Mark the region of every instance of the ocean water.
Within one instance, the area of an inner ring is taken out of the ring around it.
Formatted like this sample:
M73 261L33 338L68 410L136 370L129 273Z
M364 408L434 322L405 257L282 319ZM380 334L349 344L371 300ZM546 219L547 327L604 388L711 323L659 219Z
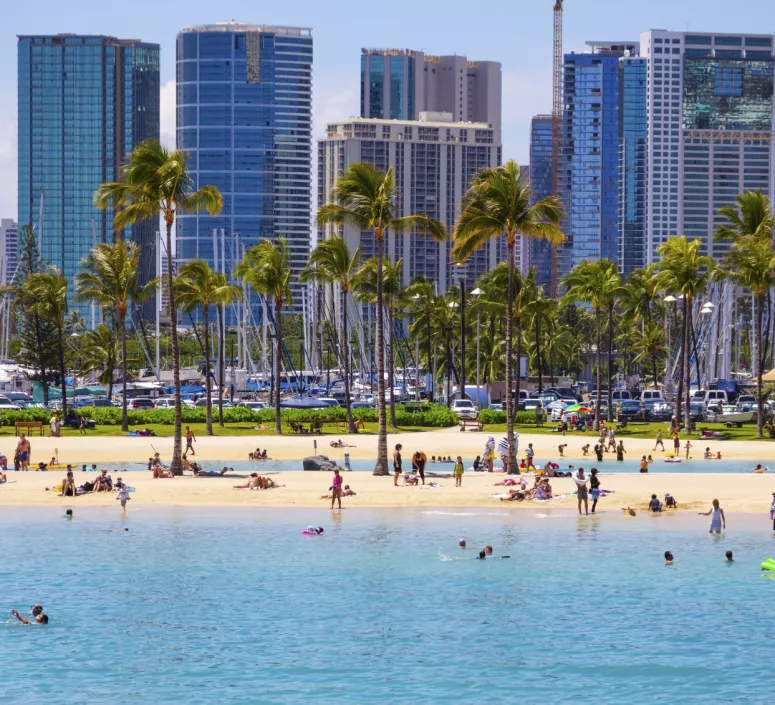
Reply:
M119 510L76 508L74 521L66 522L57 510L5 509L0 522L5 559L0 567L3 608L26 612L35 601L43 604L52 621L45 627L25 627L0 616L3 676L0 682L2 703L484 703L768 702L775 581L762 578L758 564L775 550L769 518L728 517L728 531L721 537L707 536L707 518L687 515L622 517L614 511L583 519L566 512L503 512L483 509L347 510L338 514L315 510L152 508L139 505L122 517ZM476 549L488 543L508 559L473 560ZM307 524L324 526L323 536L302 536ZM674 566L665 567L662 555L669 548L677 557ZM455 545L465 535L471 548L462 552ZM733 549L737 562L725 564L724 552Z

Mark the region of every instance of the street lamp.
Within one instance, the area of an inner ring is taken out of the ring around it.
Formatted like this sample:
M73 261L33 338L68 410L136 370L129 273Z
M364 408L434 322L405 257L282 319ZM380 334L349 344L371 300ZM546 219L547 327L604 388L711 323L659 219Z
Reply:
M477 404L481 404L480 395L480 312L477 307L477 324L476 347L476 372ZM478 298L480 296L485 293L478 287L471 291L471 295Z
M455 275L460 291L460 307L461 311L460 322L460 371L459 378L460 382L461 398L465 398L466 394L465 389L465 383L466 369L465 364L466 360L465 333L465 272L461 263L456 263Z
M450 334L452 329L451 325L446 327L447 333L448 366L448 379L447 400L449 405L450 399L450 383L452 372L451 346L450 345ZM447 306L451 309L459 308L459 304L452 300ZM461 399L464 398L464 388L461 387ZM462 373L459 376L459 380L463 380Z

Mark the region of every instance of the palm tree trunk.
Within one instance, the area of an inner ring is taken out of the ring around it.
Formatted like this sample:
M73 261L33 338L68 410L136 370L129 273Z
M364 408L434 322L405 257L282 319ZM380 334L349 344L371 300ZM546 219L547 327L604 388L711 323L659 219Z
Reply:
M383 233L380 228L374 231L377 244L377 277L376 326L377 376L378 390L377 394L378 416L378 455L373 475L383 476L388 475L388 459L385 396L385 379L384 330L383 297L383 268L384 252Z
M211 386L210 346L209 307L206 302L203 306L204 338L205 360L205 368L206 416L206 435L213 436L212 419L212 412L211 405L212 401Z
M47 370L46 370L41 321L37 313L34 313L33 317L34 319L35 337L38 351L39 351L40 370L40 378L43 394L43 403L47 406L49 402L49 387Z
M395 397L393 392L395 384L394 375L394 359L393 336L393 305L389 301L388 306L388 383L391 392L390 397L390 426L396 428L395 403Z
M600 416L601 394L600 381L601 383L601 333L600 306L595 307L596 331L596 400L597 398L595 413L594 430L598 431L600 427Z
M274 373L275 381L274 385L275 403L275 433L282 435L280 397L281 360L282 348L282 322L281 318L282 308L282 297L275 297L275 329L276 333L275 352L275 369Z
M65 368L64 343L64 331L62 326L58 326L58 339L59 369L61 380L62 406L62 421L66 417L67 411Z
M684 359L685 349L684 340L685 338L684 323L686 319L685 314L685 298L683 306L684 310L684 321L682 321L681 334L681 341L679 359L679 370L678 385L676 397L676 420L677 428L681 428L682 412L682 400L684 384ZM668 358L668 366L669 364L669 356Z
M506 350L507 430L508 458L506 471L510 474L519 474L515 451L514 426L513 404L511 394L513 367L514 363L513 352L513 342L512 338L513 328L514 295L513 288L515 269L514 253L515 239L515 233L507 231L507 252L508 274L506 332Z
M344 382L346 402L346 415L348 427L348 433L357 433L352 414L352 405L350 395L350 364L349 341L348 326L347 305L348 289L345 285L342 289L343 307L342 328L344 364Z
M224 361L225 353L225 324L222 304L218 304L217 309L219 352L219 382L218 397L219 425L222 429L224 427L223 410L223 382L225 375Z
M521 343L522 325L521 314L517 316L516 345L517 345L516 356L516 369L515 392L513 410L513 416L515 420L519 404L520 398L521 376L520 377L521 359ZM511 389L508 390L508 395L511 396Z
M432 332L431 321L431 313L428 314L427 329L427 373L426 377L431 380L430 388L426 390L430 402L434 402L434 392L435 380L433 379L432 350L432 340L431 336Z
M763 367L766 354L764 342L762 338L764 299L763 295L757 295L759 305L757 308L757 327L756 338L759 342L757 368L757 437L762 439L764 422L763 407L762 389L763 379Z
M539 339L540 337L540 316L536 313L535 318L534 332L535 334L536 358L537 358L536 363L538 379L538 389L539 395L543 390L542 361L541 354L541 348Z
M612 359L613 335L613 302L609 303L608 318L608 348L607 371L608 382L607 386L608 392L608 419L609 423L613 420L612 395L613 360Z
M127 374L127 352L126 329L126 316L119 311L118 313L119 317L121 332L122 356L122 432L129 432L127 404L127 384L126 380Z
M171 240L171 233L175 215L170 214L166 218L167 281L168 293L168 308L169 312L174 396L174 432L173 453L170 467L173 475L182 475L182 414L180 384L180 357L177 327L177 313L173 285L173 264Z

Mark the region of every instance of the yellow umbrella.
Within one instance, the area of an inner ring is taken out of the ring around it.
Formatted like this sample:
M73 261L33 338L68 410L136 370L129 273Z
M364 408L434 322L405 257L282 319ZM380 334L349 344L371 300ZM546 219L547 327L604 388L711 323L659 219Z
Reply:
M765 382L775 382L775 369L773 369L766 373L762 376L762 381Z

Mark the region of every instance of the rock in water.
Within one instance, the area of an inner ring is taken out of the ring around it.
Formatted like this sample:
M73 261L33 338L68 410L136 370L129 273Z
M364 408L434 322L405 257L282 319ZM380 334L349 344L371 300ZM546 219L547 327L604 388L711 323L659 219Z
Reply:
M303 470L308 471L325 471L332 472L336 469L343 470L335 462L330 460L327 456L320 455L304 457L303 462Z

